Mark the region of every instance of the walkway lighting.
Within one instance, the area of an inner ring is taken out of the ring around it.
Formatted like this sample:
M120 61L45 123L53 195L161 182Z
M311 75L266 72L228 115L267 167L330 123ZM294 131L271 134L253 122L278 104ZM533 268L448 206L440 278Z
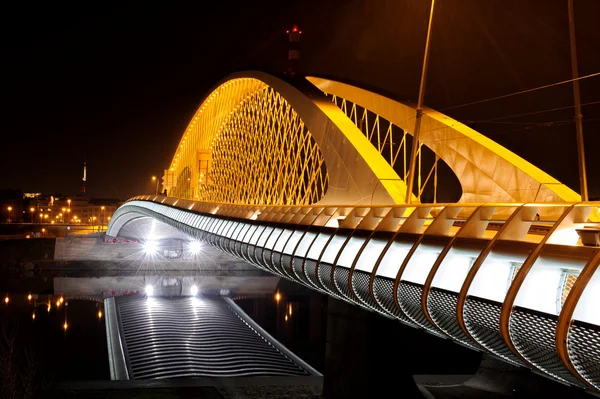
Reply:
M158 247L157 242L153 240L149 240L144 243L143 246L144 251L148 254L155 254L157 251L158 253Z
M194 255L198 254L200 252L202 244L198 241L191 241L190 243L189 241L188 247L189 251Z

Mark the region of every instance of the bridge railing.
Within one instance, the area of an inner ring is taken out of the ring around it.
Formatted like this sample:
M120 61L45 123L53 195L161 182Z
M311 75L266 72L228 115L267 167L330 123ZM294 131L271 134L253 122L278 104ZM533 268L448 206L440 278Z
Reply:
M587 388L599 389L600 317L597 306L600 301L600 247L580 238L577 230L593 231L599 227L596 217L600 203L554 204L463 204L375 206L271 206L210 204L159 196L140 196L126 203L118 212L139 212L158 217L224 251L232 254L276 275L293 280L334 297L359 305L475 349L487 351L511 363L536 369L560 381Z

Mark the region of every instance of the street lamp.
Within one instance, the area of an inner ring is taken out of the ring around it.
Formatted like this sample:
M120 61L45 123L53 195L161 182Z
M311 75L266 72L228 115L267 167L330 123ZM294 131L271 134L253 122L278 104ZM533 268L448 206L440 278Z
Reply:
M105 215L105 206L101 206L101 231L104 227Z
M68 204L68 208L70 209L71 201L71 199L69 199L67 200Z
M35 209L36 208L32 207L29 209L31 213L31 222L33 225L34 221L34 215Z
M156 181L155 195L159 194L158 193L158 180L156 176L152 176L152 181Z
M12 206L8 206L7 208L8 212L8 223L12 222L11 221L10 217L11 217Z

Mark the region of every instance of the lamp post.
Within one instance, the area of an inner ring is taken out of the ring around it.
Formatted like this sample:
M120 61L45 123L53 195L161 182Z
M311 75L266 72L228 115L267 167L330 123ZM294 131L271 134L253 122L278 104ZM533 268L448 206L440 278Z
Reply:
M105 210L105 206L101 206L101 231L104 227L102 226L104 226Z
M156 182L155 195L159 194L158 193L158 180L156 176L152 176L152 178L151 178L154 183L154 181Z
M8 213L8 223L11 223L11 212L13 208L11 207L13 206L9 206L7 207Z
M34 215L35 209L36 208L32 207L28 210L30 210L31 216L31 223L34 224Z
M415 127L413 133L413 141L411 149L411 153L410 164L407 179L405 202L409 204L412 202L412 194L415 176L415 172L417 151L419 147L419 138L423 109L423 105L428 65L432 26L433 22L435 0L432 0L429 17L425 47L425 51L422 69L418 101L416 111ZM417 187L417 199L420 203L420 194L419 196L420 187Z

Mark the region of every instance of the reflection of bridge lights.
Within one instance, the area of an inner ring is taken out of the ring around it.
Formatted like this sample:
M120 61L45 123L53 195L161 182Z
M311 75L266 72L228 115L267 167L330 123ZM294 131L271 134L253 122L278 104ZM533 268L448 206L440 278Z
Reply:
M200 252L202 245L199 241L192 241L188 243L188 251L194 255L198 254Z
M196 296L198 293L198 287L195 285L193 285L190 290L190 292L192 296Z
M145 288L145 292L147 296L151 296L153 295L153 291L154 291L152 286L151 285L147 285Z
M153 240L149 240L144 243L143 246L144 251L148 254L154 254L158 252L158 246L157 242Z

